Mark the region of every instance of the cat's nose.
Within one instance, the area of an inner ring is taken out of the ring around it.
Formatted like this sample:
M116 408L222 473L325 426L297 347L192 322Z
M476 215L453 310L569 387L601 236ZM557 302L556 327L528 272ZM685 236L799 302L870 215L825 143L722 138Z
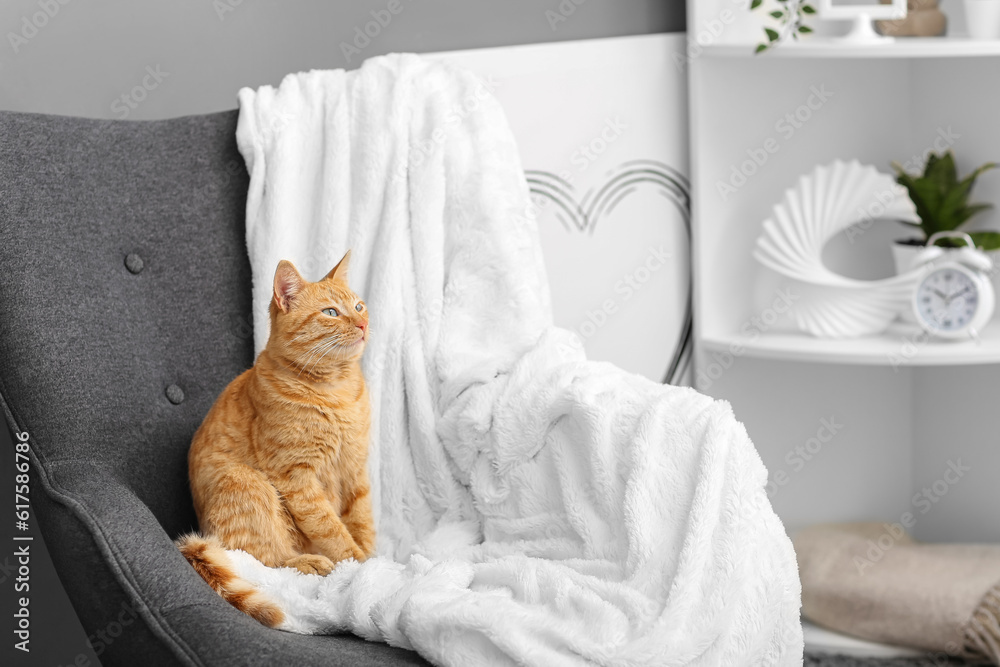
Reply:
M366 322L360 322L356 324L357 328L361 329L364 334L366 331L367 326L368 326Z

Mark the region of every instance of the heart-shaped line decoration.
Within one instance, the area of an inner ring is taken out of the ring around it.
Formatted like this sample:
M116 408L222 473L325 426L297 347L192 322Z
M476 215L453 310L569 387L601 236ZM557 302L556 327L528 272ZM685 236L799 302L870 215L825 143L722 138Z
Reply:
M582 231L592 234L598 222L610 214L627 197L642 187L653 187L678 208L685 226L690 254L691 228L690 183L682 173L667 164L653 160L640 159L625 162L610 171L604 184L588 190L580 200L576 199L573 184L553 173L539 170L526 170L525 174L531 193L537 197L551 201L557 208L555 215L567 231ZM691 366L693 343L692 339L693 317L692 306L693 280L689 280L689 285L680 337L663 382L673 384L682 381Z

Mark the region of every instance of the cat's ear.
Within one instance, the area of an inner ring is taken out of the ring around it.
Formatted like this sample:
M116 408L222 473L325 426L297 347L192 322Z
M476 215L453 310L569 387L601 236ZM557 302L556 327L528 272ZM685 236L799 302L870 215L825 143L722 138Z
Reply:
M281 260L278 265L274 276L273 293L273 300L281 311L287 313L292 301L305 285L305 281L292 263L286 260Z
M336 266L325 276L324 280L339 282L345 285L347 284L347 277L350 261L351 251L349 248L344 256Z

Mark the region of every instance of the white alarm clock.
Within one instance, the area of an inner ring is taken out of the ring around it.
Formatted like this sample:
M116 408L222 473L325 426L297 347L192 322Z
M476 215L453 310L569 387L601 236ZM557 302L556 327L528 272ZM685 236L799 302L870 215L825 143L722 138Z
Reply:
M925 265L925 272L913 292L911 303L915 319L925 331L938 338L955 340L970 337L976 339L993 314L995 303L995 294L989 275L993 265L989 257L976 249L970 235L958 232L939 232L928 238L927 247L914 261L914 266ZM957 238L965 241L968 246L949 253L934 244L937 239L946 237Z

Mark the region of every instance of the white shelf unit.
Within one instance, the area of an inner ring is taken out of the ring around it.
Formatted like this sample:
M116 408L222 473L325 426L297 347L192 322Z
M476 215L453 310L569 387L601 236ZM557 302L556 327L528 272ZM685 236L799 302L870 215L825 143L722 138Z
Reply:
M743 354L765 358L863 364L896 364L894 352L907 344L905 339L921 339L918 333L893 330L877 337L847 341L819 339L792 331L787 320L764 327L749 324L764 314L781 290L780 278L757 263L750 253L773 206L801 174L837 159L856 159L891 174L890 161L917 163L926 150L954 148L962 173L979 164L1000 158L1000 79L1000 47L973 57L933 56L930 45L922 55L872 59L861 57L794 57L812 51L803 45L780 45L762 56L729 56L730 46L705 51L690 65L695 260L697 339L710 350L737 345ZM873 268L878 275L892 274L890 241L910 233L894 223L878 223L858 236L832 244L830 262L853 276ZM1000 363L1000 328L996 321L982 333L983 344L921 341L916 355L902 355L908 365ZM978 181L974 194L976 201L1000 202L1000 178L988 172ZM995 210L976 219L976 225L998 228ZM738 46L744 54L752 51L752 43Z
M885 44L857 45L846 46L830 36L784 43L762 54L754 54L755 43L710 44L704 47L703 56L730 58L775 58L779 59L816 58L865 58L928 58L994 56L1000 55L1000 41L988 40L977 40L959 37L919 38L897 38L894 42Z
M738 334L714 338L706 335L700 340L705 350L732 354L733 350L743 350L737 357L744 354L764 359L824 363L886 365L895 368L909 366L934 366L1000 364L1000 322L993 320L982 333L980 341L969 340L954 342L931 341L918 327L901 323L893 324L883 335L839 340L819 340L808 335L795 332L764 333L752 341Z
M790 533L813 523L844 521L898 521L906 511L916 516L913 536L926 541L1000 542L998 478L1000 474L1000 312L982 333L982 344L927 341L916 329L897 324L882 335L850 340L821 340L794 331L786 319L764 317L775 302L781 279L754 260L751 251L774 204L796 180L819 164L855 159L891 174L890 160L914 164L928 150L954 149L961 175L987 161L1000 161L1000 42L979 42L962 38L900 39L886 46L849 47L822 39L780 45L761 55L753 55L764 12L747 13L745 1L689 0L688 36L724 28L688 51L695 299L696 387L729 403L750 434L768 470L771 501ZM895 223L879 223L850 243L844 237L832 241L826 263L853 277L875 278L892 274L890 243L910 233ZM972 469L925 508L913 499L940 481L951 463ZM973 200L1000 205L1000 172L984 173L973 191ZM957 0L942 2L952 33L965 30ZM728 179L763 148L767 156L735 185ZM997 208L977 217L973 228L1000 229L1000 215ZM822 425L839 424L833 437L819 442ZM735 188L722 196L718 182ZM810 22L822 33L821 20Z

